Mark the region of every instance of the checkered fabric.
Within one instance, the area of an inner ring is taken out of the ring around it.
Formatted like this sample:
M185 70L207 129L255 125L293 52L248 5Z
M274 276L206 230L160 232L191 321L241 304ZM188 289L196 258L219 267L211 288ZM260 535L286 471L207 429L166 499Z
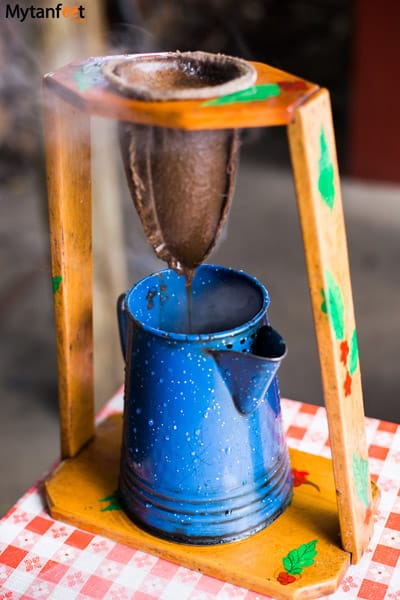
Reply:
M47 514L40 481L17 502L0 523L0 600L30 600L34 599L71 600L103 599L110 600L224 600L232 599L259 600L265 597L179 566L145 553L54 520ZM378 512L375 516L375 532L367 551L359 564L348 570L337 592L329 597L334 600L345 598L360 598L372 600L400 600L400 427L392 423L366 418L366 426L369 446L370 468L373 479L378 483L382 494ZM282 408L289 446L330 458L330 450L325 409L288 400L282 400ZM100 419L122 410L122 389L99 414Z

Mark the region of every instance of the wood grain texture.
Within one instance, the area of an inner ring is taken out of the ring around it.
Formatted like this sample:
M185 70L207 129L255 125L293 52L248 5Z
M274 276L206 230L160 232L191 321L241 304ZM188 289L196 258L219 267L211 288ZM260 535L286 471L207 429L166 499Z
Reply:
M280 87L280 95L262 101L240 102L218 106L207 106L204 100L154 102L135 100L122 95L111 87L100 72L102 63L113 58L128 58L123 56L97 57L72 63L46 76L47 84L69 102L91 114L136 123L192 130L238 128L289 124L294 109L317 90L318 86L280 70L261 63L251 63L257 70L257 85L278 83Z
M276 521L262 531L240 542L210 546L192 546L165 541L147 533L132 523L119 507L115 493L118 483L122 420L121 415L113 415L98 427L95 438L77 457L67 460L58 467L46 483L46 494L52 516L76 526L159 556L176 563L226 581L278 599L318 598L334 592L349 565L349 554L339 547L339 526L331 462L327 459L294 450L290 452L292 466L300 472L307 470L310 485L295 486L292 504ZM279 582L285 572L283 559L293 550L316 540L313 564L304 568L301 574L285 585Z
M44 95L45 107L44 118L52 263L53 284L57 348L62 457L72 457L94 435L93 365L92 296L91 197L90 140L89 118L79 110L68 104L45 86Z
M288 127L290 146L306 260L313 313L319 352L325 401L327 412L343 548L352 553L352 562L358 562L372 534L371 501L371 492L369 483L363 403L354 314L345 229L329 96L327 90L321 90L295 111L293 122Z

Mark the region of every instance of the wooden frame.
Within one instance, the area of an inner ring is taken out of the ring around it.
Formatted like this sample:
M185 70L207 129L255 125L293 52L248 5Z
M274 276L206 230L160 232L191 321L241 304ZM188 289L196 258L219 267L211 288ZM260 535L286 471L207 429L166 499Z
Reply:
M56 319L62 450L63 458L74 458L94 435L92 358L93 350L92 327L90 153L89 115L99 115L138 123L189 129L234 128L280 125L287 126L296 187L328 419L342 544L354 563L359 560L371 536L373 504L368 469L361 384L344 223L334 137L328 92L313 84L263 64L253 62L258 74L254 97L226 97L224 102L187 101L147 102L129 99L113 91L101 75L101 65L107 56L71 64L45 77L45 120L54 294ZM50 479L47 489L52 514L58 516L53 497L54 488ZM68 509L60 515L68 520ZM261 89L265 99L256 94ZM241 582L251 588L251 582Z
M288 130L305 254L327 414L343 547L351 553L353 562L359 561L372 533L371 504L371 490L367 483L368 463L358 351L342 203L329 96L327 90L321 90L297 110Z
M90 121L88 115L65 101L61 97L46 91L44 120L46 140L46 157L54 301L57 348L62 457L74 456L94 434L93 332L92 327L92 246L91 201L90 132Z

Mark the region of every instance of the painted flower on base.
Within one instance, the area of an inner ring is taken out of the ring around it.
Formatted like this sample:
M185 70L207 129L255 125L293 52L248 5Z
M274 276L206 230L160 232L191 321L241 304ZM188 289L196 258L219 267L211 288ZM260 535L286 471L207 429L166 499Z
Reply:
M290 551L282 560L285 571L280 572L276 580L282 585L287 585L293 583L297 580L297 577L303 573L303 569L314 564L314 559L317 553L316 546L318 540L313 540L308 543L300 545L299 547Z
M282 571L278 576L277 578L278 582L282 584L283 585L287 585L296 581L296 577L292 575L287 573L286 571Z
M292 470L293 478L293 485L294 487L298 487L303 484L307 484L312 486L318 490L316 491L321 491L318 485L308 480L307 477L310 473L306 471L300 471L293 468Z

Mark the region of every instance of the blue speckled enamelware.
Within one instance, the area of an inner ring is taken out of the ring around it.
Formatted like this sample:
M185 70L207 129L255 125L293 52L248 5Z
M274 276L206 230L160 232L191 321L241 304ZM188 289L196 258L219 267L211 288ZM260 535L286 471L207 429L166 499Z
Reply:
M197 269L193 283L193 333L188 333L188 311L185 279L168 268L143 279L118 301L121 339L126 361L124 426L119 489L123 508L134 521L154 534L171 540L194 544L213 544L241 539L265 527L285 509L292 495L292 480L286 443L282 430L279 391L275 374L286 351L284 341L267 323L268 293L259 281L240 271L213 265L202 265Z

